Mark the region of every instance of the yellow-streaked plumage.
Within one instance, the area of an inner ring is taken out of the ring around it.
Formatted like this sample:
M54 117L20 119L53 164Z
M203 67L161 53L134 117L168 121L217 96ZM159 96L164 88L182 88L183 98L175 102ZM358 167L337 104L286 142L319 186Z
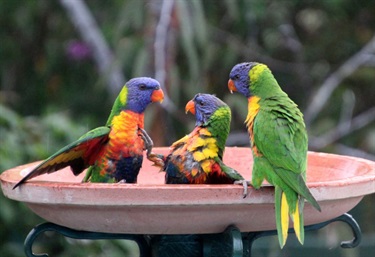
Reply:
M210 144L205 147L207 148L202 149L202 151L206 158L213 158L217 157L218 153L218 147L216 145Z
M281 224L283 239L282 246L284 246L285 245L288 233L289 223L289 205L288 205L285 193L282 193L281 204Z
M73 159L75 159L83 155L83 150L81 151L72 151L64 153L61 154L49 162L44 164L40 166L40 168L44 168L50 166L55 165L59 163L64 163L69 161Z
M260 98L256 96L253 96L248 99L248 112L247 117L245 121L245 123L249 131L251 143L251 147L253 152L256 156L261 156L261 154L258 149L254 143L254 135L253 131L254 123L255 118L259 111L260 107L259 103L260 99Z
M304 239L303 208L305 199L320 211L319 205L306 184L306 173L308 142L307 134L302 114L298 107L280 87L270 69L264 64L253 62L244 62L234 66L229 74L228 89L232 92L239 92L248 99L248 114L245 122L248 129L253 157L252 184L255 189L261 188L264 178L275 187L275 211L276 225L280 247L284 247L288 234L290 216L293 221L295 231L299 241L303 244Z
M213 165L214 161L212 160L206 160L202 162L201 165L202 168L205 173L208 174L210 171L211 173L211 166Z
M300 222L299 203L298 205L297 203L295 212L291 214L291 217L293 221L294 230L298 239L299 240L302 245L304 240L304 239L302 235L301 236L301 231Z
M263 64L259 64L250 69L249 73L249 77L251 81L251 83L255 83L263 72L265 70L269 68L265 65Z
M194 168L190 171L192 172L190 173L192 177L195 177L198 173L198 169Z
M182 138L174 142L170 147L170 148L174 148L178 146L180 144L185 144L188 139L189 139L189 135L187 135Z
M196 137L194 140L194 143L188 146L187 149L188 151L192 152L207 145L207 144L206 140L200 137Z
M199 134L205 136L211 136L211 133L207 130L209 129L203 128L202 127L199 131Z
M218 151L219 151L215 138L211 137L211 133L207 130L205 129L201 129L197 134L193 130L193 134L190 134L189 141L187 149L190 152L192 152L194 159L199 162L204 160L207 159L214 158L218 156Z
M225 147L225 142L230 130L230 125L231 115L229 107L223 102L215 96L206 94L197 94L194 99L189 101L185 108L186 112L190 112L196 116L196 125L192 132L186 136L172 144L169 154L166 156L152 153L148 156L149 160L166 172L165 181L168 184L230 184L236 181L243 181L244 179L237 171L232 168L225 165L222 160ZM244 193L246 196L246 188L244 185Z
M193 154L194 160L199 162L205 159L206 159L206 157L203 152L199 151L197 151L193 152Z
M253 96L248 99L248 113L245 122L245 123L249 128L250 124L248 123L252 123L257 114L259 110L260 106L259 104L260 98L256 96Z
M124 105L125 105L125 104L127 101L128 89L127 87L123 87L121 91L120 90L119 99L121 104Z
M69 166L74 175L78 175L87 169L83 182L98 182L109 183L123 181L127 183L136 183L138 174L142 164L144 144L151 145L151 140L144 130L144 112L149 104L152 102L162 101L164 96L158 81L147 77L142 77L129 80L122 88L113 105L109 116L105 125L91 130L86 133L76 140L60 149L34 168L13 187L16 188L28 180L41 175L55 172Z

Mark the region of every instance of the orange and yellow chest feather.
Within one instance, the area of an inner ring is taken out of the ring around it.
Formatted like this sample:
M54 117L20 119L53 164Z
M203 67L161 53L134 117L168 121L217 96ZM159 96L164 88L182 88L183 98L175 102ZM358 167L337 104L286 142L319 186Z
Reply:
M191 183L201 184L207 182L209 176L210 176L220 168L212 169L217 166L218 166L214 159L218 156L219 149L215 139L208 130L208 128L196 127L190 134L177 141L172 145L171 154L171 159L179 169Z
M139 134L139 128L144 128L144 114L139 114L134 112L128 111L122 111L121 113L113 118L111 130L109 136L108 151L114 154L121 153L122 156L128 156L139 155L143 153L144 143Z

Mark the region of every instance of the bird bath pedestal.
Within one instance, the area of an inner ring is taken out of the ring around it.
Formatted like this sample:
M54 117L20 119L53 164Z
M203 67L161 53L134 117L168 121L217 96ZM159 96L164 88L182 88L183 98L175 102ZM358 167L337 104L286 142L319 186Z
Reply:
M13 186L38 163L22 165L1 173L1 185L4 195L11 199L23 202L34 212L49 222L36 226L29 234L25 242L25 252L27 256L37 256L32 253L31 248L34 239L44 231L53 230L71 238L94 239L129 239L137 242L142 256L167 256L170 249L180 253L188 252L190 256L225 256L250 256L252 243L257 238L276 234L273 187L266 184L259 190L250 189L247 198L242 197L242 187L237 185L164 185L164 176L146 158L138 178L138 184L120 184L80 183L84 174L75 177L68 167L58 172L36 177L14 190ZM359 244L361 235L359 227L353 218L345 213L358 204L364 196L375 192L375 163L367 160L346 156L308 152L307 184L314 196L321 206L322 212L318 212L309 203L305 204L304 212L306 231L320 228L334 221L343 221L351 226L355 238L351 241L342 243L342 247L354 247ZM247 180L251 179L252 159L250 149L244 148L228 147L225 152L224 162L239 171ZM169 148L154 148L155 153L167 153Z

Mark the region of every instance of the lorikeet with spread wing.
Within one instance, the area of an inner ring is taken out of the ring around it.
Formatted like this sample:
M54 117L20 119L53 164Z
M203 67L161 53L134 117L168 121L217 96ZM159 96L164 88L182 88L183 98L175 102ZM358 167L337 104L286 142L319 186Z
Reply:
M264 179L275 187L275 204L276 222L280 247L284 246L287 239L290 215L293 221L295 233L302 245L304 241L304 221L303 216L304 198L320 211L320 207L306 185L306 176L308 141L303 116L297 106L280 87L268 67L262 63L248 62L235 65L230 73L228 84L230 92L237 91L248 98L248 114L245 122L249 132L253 157L252 186L258 190Z
M114 103L112 110L105 126L94 129L85 134L76 141L64 147L36 167L20 181L15 185L14 189L26 181L42 174L55 172L69 165L74 175L78 175L89 166L84 181L112 183L117 182L136 183L138 174L142 165L144 149L152 147L151 140L144 130L144 112L147 106L152 102L162 101L164 97L163 93L158 82L151 78L142 77L129 80L124 86Z
M236 181L244 185L244 198L247 193L247 184L242 176L234 169L224 164L222 160L224 152L226 140L230 131L231 113L230 108L222 101L213 95L207 94L197 94L194 98L187 103L185 110L194 114L196 118L196 122L194 130L189 134L172 144L170 153L167 157L153 153L147 157L157 166L166 172L165 181L168 184L232 184Z

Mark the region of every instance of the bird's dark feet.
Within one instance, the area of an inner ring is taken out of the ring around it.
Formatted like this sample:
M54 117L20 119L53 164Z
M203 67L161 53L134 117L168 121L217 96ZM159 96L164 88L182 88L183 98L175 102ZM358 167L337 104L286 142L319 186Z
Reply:
M139 134L143 140L145 144L146 155L148 159L149 160L154 163L153 165L161 168L162 169L163 169L165 164L164 159L164 155L158 154L153 153L152 150L153 146L153 142L151 138L144 129L140 128L139 127L140 134Z
M151 153L153 145L153 142L151 138L143 128L139 128L140 134L139 134L143 140L144 141L145 149L143 150L146 150L147 158Z
M238 185L242 185L243 187L243 198L246 198L248 194L248 186L251 186L251 183L249 181L243 180L238 180L233 182L235 183L233 184Z
M153 166L156 166L161 168L162 169L164 168L165 164L164 160L164 156L160 154L151 153L147 155L148 160L152 162L153 162Z

